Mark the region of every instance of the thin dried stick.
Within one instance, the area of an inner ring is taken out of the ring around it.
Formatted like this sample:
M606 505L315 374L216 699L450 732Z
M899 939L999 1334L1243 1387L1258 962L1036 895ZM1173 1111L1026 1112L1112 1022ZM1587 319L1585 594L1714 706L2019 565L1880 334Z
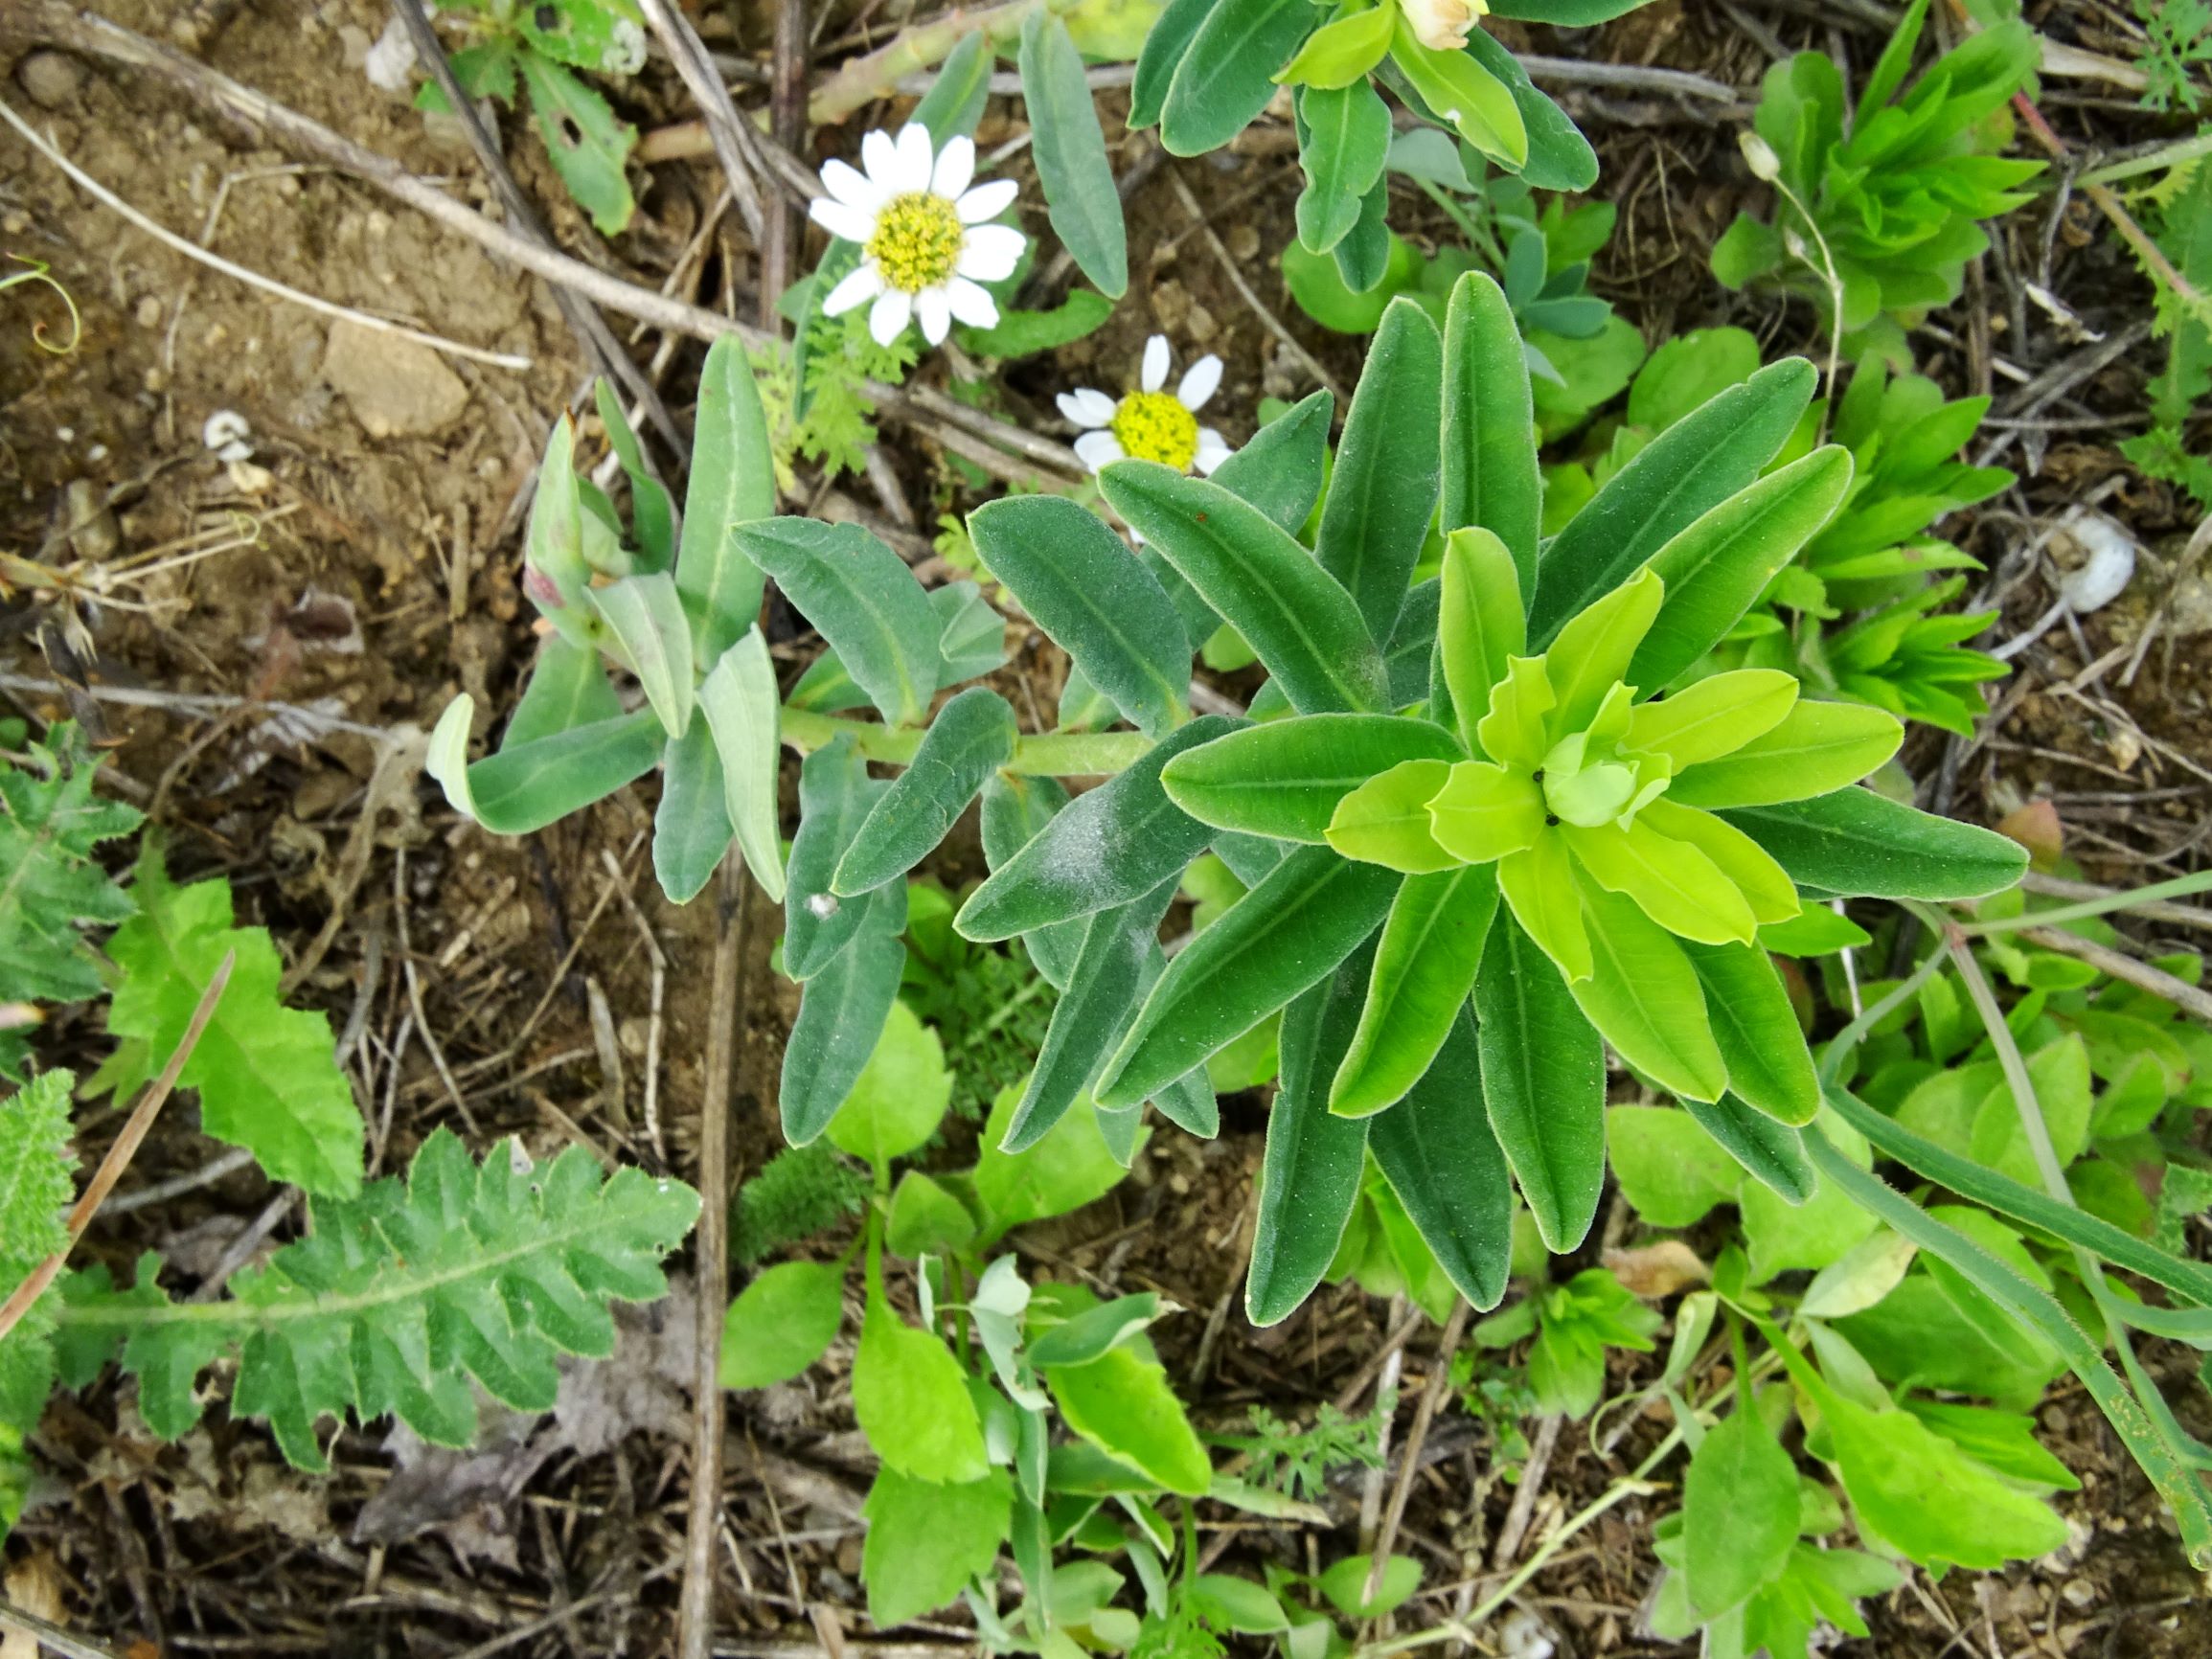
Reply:
M1361 1599L1363 1604L1371 1603L1380 1593L1385 1566L1402 1521L1425 1442L1434 1417L1448 1390L1452 1358L1460 1345L1471 1307L1463 1298L1456 1301L1446 1325L1402 1450L1400 1469L1371 1556L1371 1565Z
M700 109L735 204L757 246L764 238L764 207L748 139L750 135L687 17L662 0L640 0L647 19Z
M1195 228L1220 263L1227 279L1268 331L1278 339L1335 400L1340 409L1347 405L1345 395L1334 377L1258 297L1236 261L1220 239L1185 181L1171 170L1168 177L1181 204L1193 220Z
M2153 966L2100 943L2056 928L2031 927L2018 930L2017 937L2039 946L2077 957L2108 974L2178 1005L2198 1020L2212 1025L2212 994Z
M436 351L494 367L520 371L533 366L530 358L471 347L308 294L204 249L153 221L75 164L1 99L0 117L38 152L94 198L144 233L180 254L255 288L321 314L405 338Z
M229 982L236 961L235 951L226 951L198 1003L179 1043L157 1079L137 1104L66 1219L67 1244L41 1262L0 1307L0 1339L5 1337L54 1282L74 1248L131 1160L200 1039Z
M771 136L782 149L794 154L807 143L807 81L810 49L807 0L778 0L770 93ZM804 223L793 204L782 203L769 212L763 240L763 279L761 298L764 325L772 324L774 301L788 284L801 249Z
M696 1315L695 1410L684 1574L679 1602L679 1659L708 1659L712 1647L716 1540L722 1495L724 1398L719 1378L719 1356L728 1292L727 1258L729 1105L734 1081L751 884L734 851L722 862L711 988L705 1079L701 1097L696 1184L702 1208L695 1235Z

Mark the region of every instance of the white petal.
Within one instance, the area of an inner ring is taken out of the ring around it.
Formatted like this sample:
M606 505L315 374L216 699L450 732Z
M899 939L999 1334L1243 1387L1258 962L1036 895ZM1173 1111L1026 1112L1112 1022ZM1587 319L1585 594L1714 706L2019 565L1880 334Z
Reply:
M883 191L863 173L841 160L832 159L823 165L821 176L824 187L834 198L872 216L879 208L884 198Z
M1059 395L1057 403L1063 415L1073 423L1087 428L1104 428L1110 423L1116 409L1116 401L1098 390L1079 387L1074 393Z
M1220 434L1213 428L1201 428L1198 434L1195 464L1199 474L1210 476L1234 453Z
M1141 386L1145 392L1153 393L1160 391L1165 383L1172 365L1169 344L1164 335L1154 334L1148 339L1144 352L1142 363Z
M932 346L940 344L946 337L950 325L950 308L946 289L940 286L924 289L915 298L915 309L924 339Z
M1177 400L1194 413L1203 408L1217 391L1222 375L1222 361L1218 355L1208 354L1195 363L1182 378L1176 394Z
M985 224L969 230L955 267L960 275L984 283L1000 281L1012 275L1018 263L1027 239L1020 232L1007 226Z
M1107 465L1126 458L1120 441L1109 431L1094 431L1083 434L1076 440L1073 447L1078 457L1095 473Z
M879 266L870 260L849 274L835 285L822 303L821 309L825 316L838 316L875 299L883 291L884 284Z
M969 188L974 173L975 148L971 139L962 134L949 141L937 159L930 186L932 193L950 200L957 200Z
M928 189L934 163L934 153L928 129L918 123L910 123L901 130L896 141L896 155L890 183L896 193L920 193Z
M880 129L873 129L862 140L862 163L868 180L886 197L893 193L892 181L897 171L896 148L890 134Z
M1013 202L1018 192L1018 187L1015 180L1000 179L974 186L958 198L955 209L964 224L979 225L998 217Z
M811 200L808 216L836 238L858 244L864 244L874 236L877 225L876 216L831 198L824 197Z
M903 332L911 317L913 307L912 296L901 290L888 289L878 297L871 310L869 321L871 334L878 345L888 346Z
M992 295L978 284L956 275L946 284L944 292L953 317L969 327L987 329L995 327L999 320L998 308Z

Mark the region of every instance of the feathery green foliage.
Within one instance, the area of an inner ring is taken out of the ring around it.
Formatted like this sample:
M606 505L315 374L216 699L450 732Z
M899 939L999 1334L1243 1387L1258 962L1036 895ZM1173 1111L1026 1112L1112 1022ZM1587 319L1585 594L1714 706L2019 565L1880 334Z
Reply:
M733 1202L729 1248L732 1262L746 1267L791 1244L810 1239L862 1210L869 1191L866 1176L823 1141L780 1151L741 1185Z
M68 1102L75 1078L68 1071L46 1071L0 1103L0 1301L5 1301L43 1261L67 1247L68 1236L62 1216L73 1198ZM0 1537L19 1514L23 1489L22 1438L37 1425L55 1376L53 1333L55 1294L50 1288L0 1340Z

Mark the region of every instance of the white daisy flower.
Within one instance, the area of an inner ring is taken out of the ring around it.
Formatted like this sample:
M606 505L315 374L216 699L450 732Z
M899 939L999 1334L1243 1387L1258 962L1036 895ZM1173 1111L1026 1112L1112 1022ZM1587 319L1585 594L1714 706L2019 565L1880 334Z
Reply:
M969 137L956 137L936 152L926 127L910 122L895 138L880 129L869 132L862 143L863 172L837 159L827 162L820 175L829 196L811 201L809 216L833 236L862 246L865 261L833 288L822 305L823 314L834 317L872 301L869 328L878 344L888 345L916 318L928 344L942 343L953 319L977 328L992 328L1000 320L997 306L981 284L1012 276L1027 239L1017 228L991 223L1012 204L1018 188L1011 179L971 186L976 152Z
M1084 388L1058 397L1058 407L1072 423L1086 429L1074 444L1075 452L1095 473L1113 462L1129 457L1155 462L1187 473L1194 468L1209 476L1233 453L1218 430L1198 424L1197 414L1217 392L1222 374L1221 359L1210 353L1194 363L1172 394L1164 390L1173 362L1167 337L1155 334L1148 340L1143 356L1140 388L1115 400L1100 391Z

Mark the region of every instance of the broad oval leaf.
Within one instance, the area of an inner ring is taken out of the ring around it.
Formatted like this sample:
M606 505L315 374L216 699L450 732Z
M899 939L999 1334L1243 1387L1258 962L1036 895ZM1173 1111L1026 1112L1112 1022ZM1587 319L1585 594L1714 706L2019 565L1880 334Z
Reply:
M732 843L734 830L729 816L721 764L709 723L695 719L683 738L669 745L663 757L663 789L654 818L652 855L656 877L670 902L685 904L702 891Z
M1184 718L1190 674L1190 654L1179 617L1166 593L1126 543L1094 514L1062 496L1036 495L989 502L969 516L969 533L990 572L1129 719L1149 736L1159 738Z
M828 1138L834 1147L882 1171L895 1160L914 1154L935 1134L950 1102L951 1083L939 1036L904 1002L894 1000L865 1063L828 1127Z
M1043 1377L1070 1428L1111 1457L1138 1470L1168 1490L1193 1496L1204 1493L1211 1478L1210 1459L1168 1383L1162 1366L1123 1346L1083 1366L1048 1368Z
M1443 371L1442 345L1436 327L1413 301L1402 297L1391 302L1372 341L1347 417L1323 511L1314 557L1354 598L1373 642L1389 639L1434 513L1440 471L1440 420Z
M1194 156L1221 148L1262 112L1276 89L1275 78L1314 25L1310 0L1217 0L1177 59L1161 108L1161 139L1170 155Z
M917 1481L887 1466L879 1468L861 1513L867 1524L860 1572L867 1590L870 1623L878 1629L890 1629L957 1600L969 1581L990 1572L1010 1531L1014 1484L1006 1470L993 1469L979 1481L956 1484Z
M1585 1014L1629 1064L1683 1099L1716 1100L1728 1083L1727 1070L1713 1034L1708 1011L1698 978L1680 943L1627 898L1585 885L1583 890L1593 973L1570 987Z
M791 1261L770 1267L754 1279L733 1302L726 1314L719 1375L721 1387L741 1390L769 1387L800 1375L817 1360L835 1337L843 1317L844 1264L837 1262Z
M1291 536L1258 510L1215 483L1182 475L1152 462L1125 461L1108 466L1100 481L1109 502L1247 642L1300 713L1376 712L1386 706L1387 685L1379 651L1353 599Z
M907 1326L894 1313L878 1288L872 1288L853 1369L852 1394L855 1419L879 1459L888 1466L916 1479L944 1483L968 1483L983 1480L990 1473L982 1427L960 1363L936 1334Z
M1530 630L1533 647L1546 647L1564 623L1600 595L1611 590L1695 520L1751 484L1793 433L1817 383L1817 372L1807 360L1790 359L1763 370L1743 385L1725 391L1652 442L1606 484L1545 549L1531 607Z
M1409 876L1401 886L1380 936L1357 1030L1330 1086L1329 1110L1343 1117L1365 1117L1396 1104L1428 1070L1469 1000L1498 905L1495 866L1472 865L1430 875Z
M780 706L775 676L764 635L752 628L731 648L698 688L699 708L713 733L722 773L727 815L748 868L770 901L781 902L787 890L778 817Z
M1690 1598L1700 1612L1711 1618L1738 1605L1782 1573L1797 1542L1800 1524L1800 1489L1796 1466L1748 1398L1742 1398L1736 1410L1704 1436L1693 1455L1683 1481L1684 1567Z
M755 624L764 584L762 570L736 545L735 527L772 516L777 505L772 454L764 414L743 344L734 335L724 335L710 348L701 374L696 429L675 574L676 586L692 618L695 659L713 663Z
M1447 785L1455 766L1445 760L1416 760L1402 762L1343 797L1326 830L1328 844L1346 857L1413 875L1447 871L1462 861L1435 839L1428 805Z
M792 842L787 871L783 971L802 983L815 975L850 942L870 913L868 900L840 900L831 892L830 877L873 805L889 784L870 777L855 740L842 732L829 745L807 757L800 770L800 826Z
M1390 1188L1450 1282L1476 1310L1487 1310L1500 1302L1511 1271L1513 1194L1508 1170L1484 1110L1484 1081L1472 1017L1463 1008L1442 1050L1422 1079L1400 1103L1368 1121L1370 1146Z
M910 764L877 802L833 873L831 891L842 898L865 893L901 876L939 844L992 773L1011 761L1018 726L1012 709L997 693L980 685L957 694L945 705L924 734Z
M1461 748L1447 731L1425 720L1389 716L1346 714L1294 716L1239 730L1175 756L1162 771L1161 782L1170 798L1196 819L1216 827L1283 840L1321 844L1341 801L1355 789L1406 760L1458 760Z
M1033 137L1032 151L1055 230L1080 268L1107 296L1118 299L1129 285L1126 234L1121 203L1082 57L1066 25L1057 13L1042 8L1030 13L1021 30L1018 67Z
M969 896L954 921L964 938L992 943L1073 920L1140 898L1178 873L1205 848L1215 833L1174 805L1161 786L1160 772L1176 756L1236 729L1237 721L1210 715L1184 725L1123 772L1060 810Z
M1683 943L1703 989L1715 1037L1727 1067L1732 1094L1786 1125L1810 1124L1819 1111L1820 1091L1812 1057L1781 977L1767 954L1753 945Z
M1542 488L1539 471L1535 415L1524 347L1504 292L1487 273L1469 272L1454 285L1448 308L1444 344L1441 526L1447 534L1469 526L1488 530L1508 549L1517 572L1523 602L1535 592ZM1479 707L1460 713L1469 727L1483 712Z
M1723 756L1687 768L1676 775L1667 795L1678 805L1712 808L1763 807L1825 795L1859 782L1889 760L1903 741L1904 727L1895 716L1862 705L1800 698L1777 724Z
M1918 811L1855 785L1808 800L1717 813L1756 840L1803 886L1839 895L1950 901L1987 896L2013 886L2027 867L2028 853L2019 844L1991 831Z
M1489 1120L1548 1251L1564 1255L1580 1247L1595 1216L1606 1170L1605 1065L1603 1041L1573 997L1556 966L1509 912L1494 922L1475 988L1483 1090Z
M1329 973L1367 938L1382 919L1400 879L1392 871L1346 860L1328 848L1300 848L1289 855L1173 960L1102 1074L1097 1098L1107 1106L1131 1104L1155 1094Z
M1368 1127L1329 1111L1328 1079L1337 1069L1357 1023L1371 952L1361 949L1291 1001L1284 1011L1281 1034L1281 1082L1269 1110L1244 1300L1247 1318L1257 1327L1274 1325L1295 1311L1323 1281L1360 1193Z
M919 724L941 680L940 620L911 571L894 552L859 527L785 516L741 526L734 532L738 547L767 574L830 644L888 723Z

